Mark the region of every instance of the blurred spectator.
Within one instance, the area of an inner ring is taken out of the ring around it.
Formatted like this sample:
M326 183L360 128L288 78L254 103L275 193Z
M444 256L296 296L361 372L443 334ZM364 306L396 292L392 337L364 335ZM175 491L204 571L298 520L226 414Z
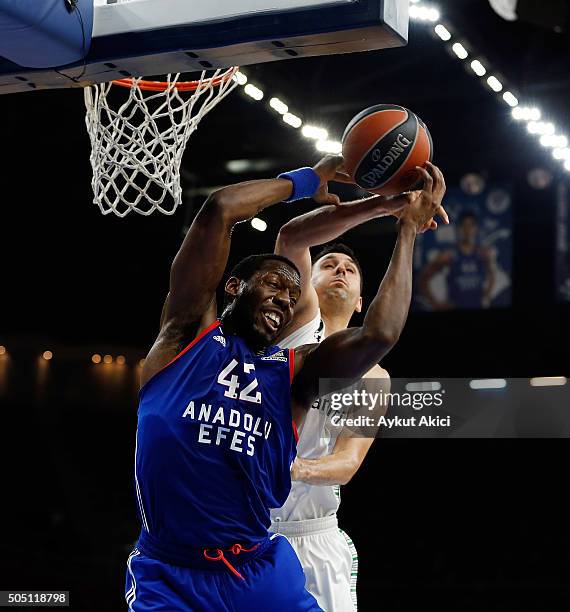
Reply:
M456 246L442 251L430 262L421 271L418 284L419 290L432 310L443 310L457 308L489 308L492 293L495 283L495 262L491 249L478 244L478 222L475 213L467 211L462 213L458 221ZM437 274L447 269L447 300L438 299L433 293L430 284L431 279Z

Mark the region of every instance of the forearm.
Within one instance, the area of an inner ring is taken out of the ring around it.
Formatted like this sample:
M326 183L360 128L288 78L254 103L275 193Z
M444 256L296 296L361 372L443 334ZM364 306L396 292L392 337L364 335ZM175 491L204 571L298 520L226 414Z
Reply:
M316 459L307 459L298 457L295 461L292 476L293 480L304 482L308 484L320 486L333 485L342 485L347 484L358 469L359 465L352 454L340 452L329 455Z
M280 249L289 248L293 245L297 248L307 248L325 243L333 240L345 232L369 220L389 214L389 209L386 205L387 198L381 196L376 196L369 198L336 206L332 205L324 206L294 218L281 228L276 247L278 253Z
M305 352L297 350L295 355L297 371L293 381L292 392L296 404L302 407L308 407L319 392L319 379L324 378L330 379L334 389L338 388L335 379L357 379L363 376L388 353L397 341L405 323L411 298L412 284L412 265L413 249L417 230L414 224L400 223L398 237L392 259L376 296L371 305L365 318L363 326L339 331L329 336L318 345L309 347Z
M231 227L236 223L252 218L265 208L287 199L291 196L293 189L293 183L289 180L281 178L258 180L245 182L223 188L213 193L209 198L215 200L227 224Z
M223 275L229 254L232 228L237 223L252 217L264 208L288 198L292 191L292 182L285 179L271 179L249 182L227 187L214 192L204 204L196 216L172 264L170 279L171 303L176 312L183 310L192 321L200 318L213 297L215 290ZM166 316L172 315L172 309L167 307Z
M407 319L412 292L412 279L413 253L417 229L412 223L400 223L397 241L390 263L378 291L366 315L362 329L363 335L373 342L379 341L392 345L398 340Z

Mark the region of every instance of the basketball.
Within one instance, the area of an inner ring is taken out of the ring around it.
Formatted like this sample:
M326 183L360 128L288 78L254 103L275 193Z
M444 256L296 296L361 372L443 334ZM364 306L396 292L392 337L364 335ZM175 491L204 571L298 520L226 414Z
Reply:
M433 145L430 133L421 119L411 111L401 106L383 104L367 108L355 116L346 127L342 141L342 149L346 170L357 184L363 189L381 195L390 196L410 190L418 183L419 177L415 167L433 159Z

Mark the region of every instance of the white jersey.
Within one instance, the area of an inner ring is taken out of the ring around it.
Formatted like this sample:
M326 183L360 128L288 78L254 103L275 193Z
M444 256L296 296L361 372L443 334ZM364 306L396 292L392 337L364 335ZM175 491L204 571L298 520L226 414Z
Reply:
M340 503L340 489L339 485L329 486L316 486L301 482L294 481L289 495L283 507L271 511L272 522L286 522L320 518L335 515ZM331 454L336 442L338 431L332 434L326 426L327 422L326 414L318 408L318 401L308 410L303 423L299 430L299 438L297 446L297 453L299 457L314 459ZM319 310L315 318L279 342L279 346L286 348L293 348L322 341L325 334L325 327Z

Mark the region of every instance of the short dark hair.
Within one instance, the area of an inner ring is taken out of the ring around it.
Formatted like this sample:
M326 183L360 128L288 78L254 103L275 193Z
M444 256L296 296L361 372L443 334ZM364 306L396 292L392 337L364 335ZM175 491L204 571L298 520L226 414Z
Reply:
M251 255L243 259L234 266L230 273L230 277L235 277L247 282L253 275L256 272L263 266L264 262L273 260L287 264L300 276L300 272L297 266L288 258L280 255L268 253L269 254L261 254Z
M363 286L363 273L361 265L354 251L347 245L343 243L331 243L326 245L314 255L312 257L312 264L329 254L334 253L341 253L350 257L354 262L360 274L360 289L362 294Z

